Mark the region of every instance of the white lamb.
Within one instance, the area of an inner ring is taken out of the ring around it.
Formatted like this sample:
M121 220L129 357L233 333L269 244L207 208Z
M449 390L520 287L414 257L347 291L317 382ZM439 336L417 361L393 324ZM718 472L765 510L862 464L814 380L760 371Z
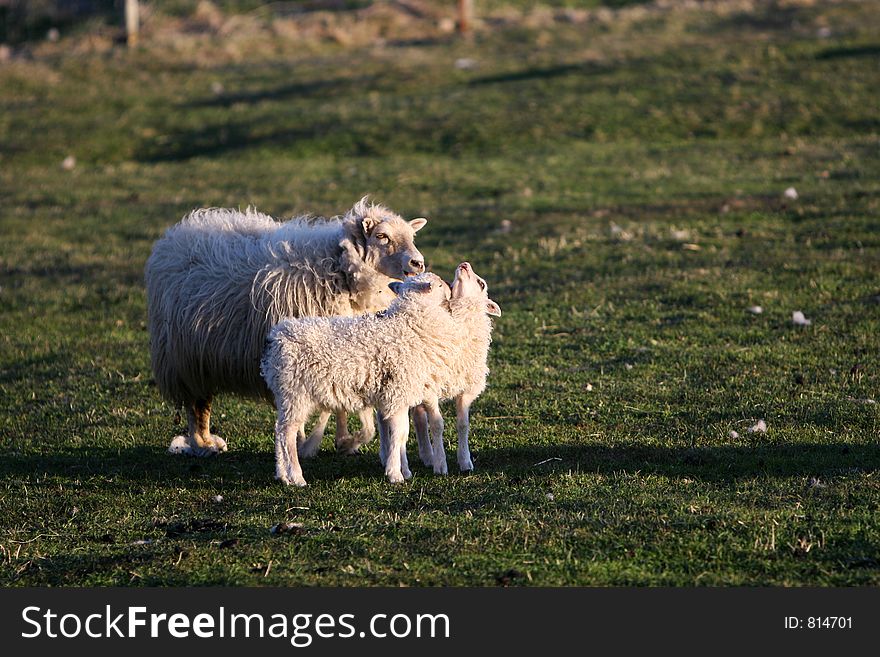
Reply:
M297 435L310 415L318 408L343 409L350 412L375 407L389 442L385 472L390 482L398 483L411 476L406 456L405 445L409 427L408 410L426 399L440 395L438 372L443 370L447 351L458 339L448 305L450 289L437 275L427 273L390 286L399 294L385 313L345 317L286 319L270 330L261 366L262 375L274 396L277 412L275 436L276 478L287 484L305 485L297 451ZM311 451L309 444L303 444L303 452Z
M488 352L491 341L492 324L489 315L501 316L501 310L497 303L489 299L486 281L477 275L468 262L463 262L457 267L451 290L450 312L458 337L454 347L447 350L443 368L437 372L439 392L438 397L425 397L423 405L432 445L433 470L438 474L447 474L448 469L443 437L444 424L438 402L443 399L454 399L456 406L456 423L458 440L457 457L460 470L464 472L474 470L469 448L469 413L472 403L485 389L488 371L487 364ZM383 428L380 421L380 434L381 438L380 457L384 459L386 444Z

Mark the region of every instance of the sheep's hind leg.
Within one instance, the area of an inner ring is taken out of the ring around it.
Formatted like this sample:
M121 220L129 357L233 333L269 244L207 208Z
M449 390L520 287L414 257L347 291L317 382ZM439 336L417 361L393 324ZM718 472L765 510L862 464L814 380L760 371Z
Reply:
M427 414L425 405L423 404L412 408L412 420L417 440L419 455L424 465L431 467L434 462L434 457L431 442L429 435Z
M458 439L457 458L460 470L463 472L471 472L474 468L469 448L468 438L469 436L469 410L477 395L465 393L456 398L456 423Z

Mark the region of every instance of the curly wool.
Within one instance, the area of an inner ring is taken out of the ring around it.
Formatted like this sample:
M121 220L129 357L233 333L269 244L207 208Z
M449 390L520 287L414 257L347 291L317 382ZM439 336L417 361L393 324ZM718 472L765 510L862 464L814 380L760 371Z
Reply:
M440 306L423 306L419 300L405 296L394 302L386 313L351 317L285 319L270 331L261 369L268 387L273 392L279 411L290 417L305 418L317 408L336 408L354 412L372 406L386 417L418 404L427 396L441 395L449 348L459 337L448 310Z
M362 199L342 220L321 220L303 217L280 223L254 210L202 209L190 214L159 238L147 263L145 272L152 365L159 391L173 403L186 404L222 391L254 396L268 395L258 367L268 329L284 317L342 315L384 309L392 298L386 286L392 279L374 269L361 227L364 216L401 218L382 207Z

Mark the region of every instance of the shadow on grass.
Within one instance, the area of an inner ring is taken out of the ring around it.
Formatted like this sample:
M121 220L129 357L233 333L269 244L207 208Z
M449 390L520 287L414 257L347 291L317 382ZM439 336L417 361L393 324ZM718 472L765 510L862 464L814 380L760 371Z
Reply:
M612 446L586 444L530 447L485 448L474 452L476 473L502 473L517 478L541 477L561 472L576 471L608 474L621 472L651 474L716 482L727 482L749 477L824 477L880 470L880 445L847 443L833 444L778 444L756 446L678 447L632 445ZM7 454L0 462L0 477L5 479L31 475L80 478L94 476L106 479L108 485L125 488L133 484L159 483L163 486L178 486L193 482L209 482L215 478L263 487L273 484L274 463L270 451L236 451L206 459L167 455L163 449L145 448L84 448L53 454ZM329 481L343 477L382 478L382 470L374 451L352 457L339 456L326 449L316 459L302 462L306 478L311 481ZM421 477L428 474L415 453L412 442L409 449L413 471ZM454 451L449 454L451 471L456 471Z
M832 48L826 49L820 52L816 56L816 60L823 60L847 58L868 57L875 57L880 56L880 45L873 44L859 46Z
M227 123L220 125L212 125L196 130L176 134L168 144L146 144L139 155L141 161L154 163L182 161L197 157L210 157L262 146L267 144L277 148L290 148L301 142L312 142L330 133L335 127L331 124L324 124L317 122L295 128L276 130L259 134L255 123Z
M305 97L328 96L344 93L351 88L364 87L375 82L376 76L363 76L356 78L343 78L291 83L273 88L218 95L214 97L204 98L182 103L181 107L191 108L212 107L220 107L227 108L236 104L255 104L263 102L273 102Z

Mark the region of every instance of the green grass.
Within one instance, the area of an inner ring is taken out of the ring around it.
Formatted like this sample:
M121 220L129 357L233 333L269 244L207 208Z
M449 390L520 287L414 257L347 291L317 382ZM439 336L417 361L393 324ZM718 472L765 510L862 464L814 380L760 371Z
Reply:
M5 585L843 585L880 584L880 411L877 404L880 321L880 123L879 19L870 2L823 6L759 5L753 13L666 10L619 22L490 25L469 42L450 38L363 48L294 43L265 34L259 56L224 55L221 39L205 41L214 63L155 50L74 55L50 48L0 66L0 584ZM193 206L253 206L277 216L341 213L365 192L408 216L431 217L418 242L434 270L447 275L465 258L486 278L504 313L496 322L489 386L471 415L476 472L439 478L418 464L413 481L395 488L384 482L374 441L361 456L342 458L326 448L304 468L308 488L284 489L273 480L271 407L224 396L215 405L216 431L230 441L231 451L210 461L171 457L164 450L183 424L151 383L142 271L153 240ZM303 523L302 533L273 536L268 529L282 520ZM808 328L790 323L795 309L813 320ZM770 426L765 435L745 431L760 418ZM474 69L455 68L461 57L476 60ZM70 153L78 160L72 172L60 166ZM796 202L782 197L790 185L799 191Z

